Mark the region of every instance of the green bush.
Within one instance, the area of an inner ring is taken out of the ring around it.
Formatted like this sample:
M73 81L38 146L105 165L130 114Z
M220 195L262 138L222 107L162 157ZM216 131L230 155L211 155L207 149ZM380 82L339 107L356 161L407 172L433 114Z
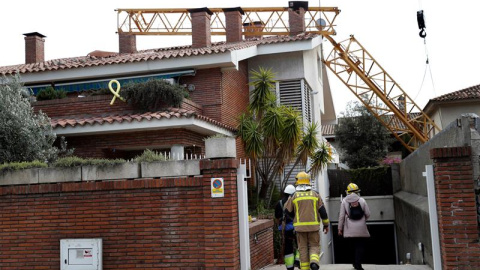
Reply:
M182 87L178 85L173 85L164 80L155 79L151 79L145 82L135 83L127 83L122 89L120 93L122 97L126 99L130 104L137 108L148 111L149 110L151 111L160 109L164 106L171 107L180 107L187 91Z
M36 97L37 101L48 100L59 99L66 98L67 94L65 90L61 89L56 90L51 86L44 89L42 89L37 93Z
M109 166L124 163L127 161L123 159L100 159L88 158L86 159L75 156L72 156L68 157L60 158L51 165L54 167L64 167L85 166L93 165L98 166Z
M19 75L12 77L1 77L0 92L0 163L17 162L39 160L43 161L55 159L58 153L58 149L53 146L56 136L52 129L51 123L47 115L41 112L35 113L28 98L24 96L24 88Z
M144 162L166 161L166 157L162 154L158 152L150 150L151 149L146 149L141 155L137 156L136 156L134 160L139 163Z
M13 171L26 169L33 168L43 168L48 166L45 162L40 162L42 161L34 160L36 161L26 162L16 162L1 164L0 167L0 172L9 171Z

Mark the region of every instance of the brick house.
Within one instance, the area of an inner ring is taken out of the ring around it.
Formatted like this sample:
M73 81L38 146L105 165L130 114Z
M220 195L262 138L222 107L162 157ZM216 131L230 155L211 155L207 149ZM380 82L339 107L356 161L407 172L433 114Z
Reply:
M119 35L119 53L114 52L94 51L85 56L48 60L44 59L45 36L36 32L25 34L26 64L0 67L0 75L20 74L25 86L36 92L49 86L68 91L68 99L38 101L33 104L36 111L41 110L49 115L55 134L66 137L69 147L75 148L75 155L84 157L131 158L146 148L189 155L204 155L204 138L216 134L234 136L237 118L247 107L249 100L249 71L261 66L274 69L278 81L276 91L282 102L302 110L305 121L321 122L322 118L330 119L335 116L329 87L324 87L324 70L321 61L321 36L303 33L287 36L275 36L242 40L241 9L235 8L225 13L227 17L227 42L211 43L209 24L197 23L209 18L207 9L190 10L193 22L192 45L137 51L135 35ZM123 83L127 81L143 81L151 78L162 78L186 87L189 91L189 96L179 108L166 108L160 111L142 112L119 100L110 106L112 95L85 95L83 91L107 88L108 81L115 79ZM237 153L240 158L244 156L241 143L237 140Z

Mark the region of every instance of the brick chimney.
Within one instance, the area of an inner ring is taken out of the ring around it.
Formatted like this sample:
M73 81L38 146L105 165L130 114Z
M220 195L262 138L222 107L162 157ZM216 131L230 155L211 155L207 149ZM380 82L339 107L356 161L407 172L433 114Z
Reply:
M133 53L137 51L136 46L136 35L132 34L121 33L117 33L119 34L119 53Z
M289 9L288 11L289 15L289 19L290 35L296 35L305 32L306 28L305 27L305 13L308 9L308 1L290 1L289 4Z
M23 34L25 37L25 62L26 64L43 62L45 61L44 50L44 44L45 40L43 39L47 36L45 36L37 32L33 32L29 33Z
M242 41L242 15L244 15L244 12L241 7L237 7L233 8L224 8L223 11L225 15L226 21L226 42L228 43L233 42L237 42Z
M243 26L245 30L245 39L250 40L248 39L253 39L257 38L259 39L263 38L263 35L256 34L254 33L262 32L265 26L264 22L260 21L253 21L255 22L245 23L244 22ZM251 34L246 34L248 33L253 33Z
M192 20L192 47L195 48L207 47L211 45L211 35L210 20L213 13L212 11L205 7L206 8L191 9L187 10L190 12Z

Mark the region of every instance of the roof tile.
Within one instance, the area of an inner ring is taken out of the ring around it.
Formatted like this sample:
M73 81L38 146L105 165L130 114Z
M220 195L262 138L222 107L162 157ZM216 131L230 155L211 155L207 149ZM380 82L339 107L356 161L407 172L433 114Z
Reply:
M194 111L176 108L172 108L167 111L157 112L149 112L141 114L122 114L99 116L89 116L73 118L51 118L51 124L52 128L63 128L68 125L72 127L80 126L93 125L97 124L102 125L107 123L112 124L117 122L121 123L126 120L129 124L134 119L140 122L144 120L150 121L154 118L159 120L163 118L168 119L173 116L177 118L187 118L194 117L200 120L205 121L223 128L233 131L236 129L229 126L221 123L217 121L201 115L197 115Z
M459 100L476 99L480 99L480 85L475 85L477 86L474 86L457 91L446 94L435 98L431 99L431 101L452 101Z
M39 63L22 64L9 66L0 67L0 74L5 75L9 75L17 73L31 73L56 70L61 69L70 69L97 66L148 61L151 60L159 60L169 58L175 58L198 55L223 53L229 51L234 51L258 45L292 42L296 41L309 40L317 36L313 34L300 34L296 36L275 36L258 39L245 40L241 42L231 43L220 42L215 43L208 47L198 48L194 48L191 46L178 46L167 48L154 49L144 50L133 53L98 53L98 55L105 55L105 57L96 57L97 54L84 56L50 60Z

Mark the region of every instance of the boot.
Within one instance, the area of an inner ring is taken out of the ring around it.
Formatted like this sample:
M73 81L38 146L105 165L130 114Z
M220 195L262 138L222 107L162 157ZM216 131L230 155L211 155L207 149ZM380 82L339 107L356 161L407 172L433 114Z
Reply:
M310 269L313 270L319 270L319 265L318 265L315 263L311 263L310 265Z

